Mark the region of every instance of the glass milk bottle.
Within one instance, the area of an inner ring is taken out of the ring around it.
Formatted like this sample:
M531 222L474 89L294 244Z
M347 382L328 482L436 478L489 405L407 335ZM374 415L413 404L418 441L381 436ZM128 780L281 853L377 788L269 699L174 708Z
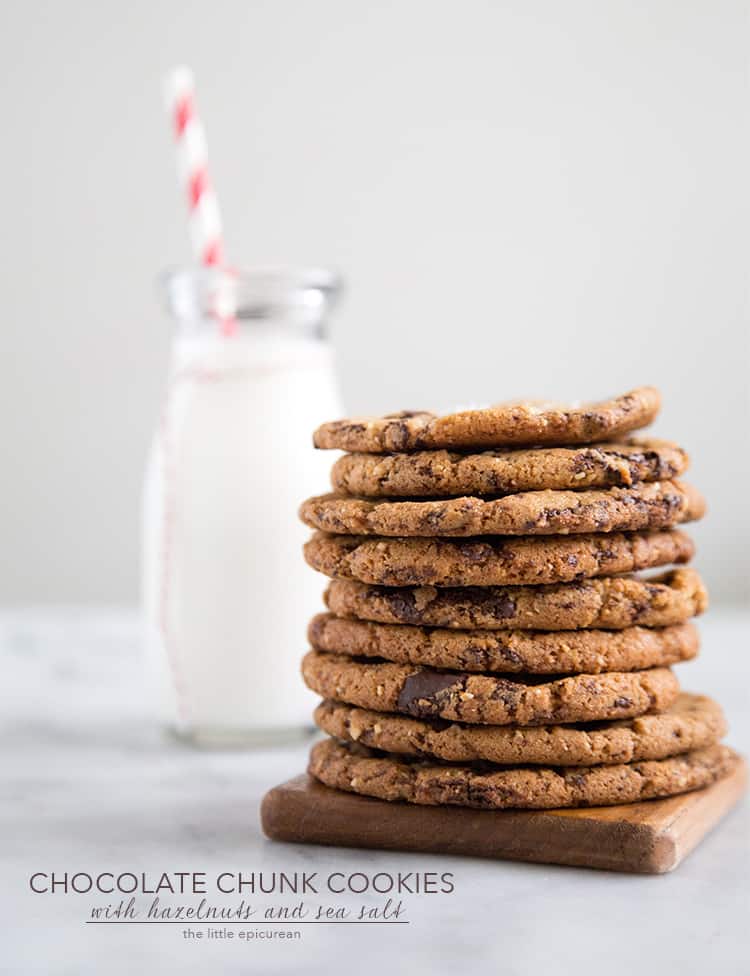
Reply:
M176 321L168 384L146 474L143 519L143 588L149 657L164 723L181 737L206 745L249 745L286 740L309 728L315 700L298 674L308 621L320 608L321 578L305 565L300 548L310 532L297 520L297 507L306 496L326 491L332 456L312 449L311 431L322 421L342 415L324 323L339 286L336 277L325 271L250 270L228 277L213 269L187 269L168 274L164 280L168 307ZM234 334L223 335L214 314L221 295L236 311Z

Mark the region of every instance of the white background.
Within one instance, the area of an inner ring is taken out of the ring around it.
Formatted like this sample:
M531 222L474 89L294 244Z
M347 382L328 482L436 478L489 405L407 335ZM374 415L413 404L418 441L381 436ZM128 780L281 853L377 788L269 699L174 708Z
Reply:
M155 299L155 272L189 257L182 201L176 190L171 139L161 102L161 75L176 62L194 66L233 261L331 264L344 272L350 289L334 325L343 389L349 411L439 406L525 395L596 398L648 381L662 388L666 404L656 432L681 441L694 455L693 478L710 499L711 517L694 531L715 601L740 599L746 576L747 411L746 278L748 269L747 4L728 0L628 2L478 2L304 0L186 3L69 1L4 3L0 28L0 109L3 118L2 363L3 550L0 586L4 602L132 602L137 598L138 512L141 471L165 373L169 329Z

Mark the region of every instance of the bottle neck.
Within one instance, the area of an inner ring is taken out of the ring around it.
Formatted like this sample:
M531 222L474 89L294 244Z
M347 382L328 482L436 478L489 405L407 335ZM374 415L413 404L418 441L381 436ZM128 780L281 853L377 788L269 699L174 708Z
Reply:
M339 280L334 274L323 270L265 269L226 272L215 268L187 268L170 272L161 278L167 307L181 332L212 333L218 329L217 315L235 320L237 331L258 333L272 327L279 331L286 330L310 336L323 336L328 315L339 293Z

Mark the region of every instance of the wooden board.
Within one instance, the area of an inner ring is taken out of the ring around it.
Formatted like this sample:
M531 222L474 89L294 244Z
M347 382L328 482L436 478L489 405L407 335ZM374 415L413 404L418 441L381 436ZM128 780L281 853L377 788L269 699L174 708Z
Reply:
M739 755L733 772L706 789L670 798L628 805L548 811L483 811L454 807L431 807L387 802L330 789L304 774L272 789L265 795L261 809L262 828L268 837L277 841L476 856L577 866L640 873L664 873L674 869L733 806L747 787L747 765Z

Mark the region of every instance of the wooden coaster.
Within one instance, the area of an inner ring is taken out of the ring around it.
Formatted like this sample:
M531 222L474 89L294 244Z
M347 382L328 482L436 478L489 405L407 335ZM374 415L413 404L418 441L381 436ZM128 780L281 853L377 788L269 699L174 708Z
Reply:
M432 807L388 802L331 789L304 774L270 790L263 799L260 818L266 836L276 841L475 856L587 867L638 873L664 873L676 868L739 799L747 784L747 764L739 755L731 774L705 789L669 798L628 805L548 811L484 811L455 807Z

